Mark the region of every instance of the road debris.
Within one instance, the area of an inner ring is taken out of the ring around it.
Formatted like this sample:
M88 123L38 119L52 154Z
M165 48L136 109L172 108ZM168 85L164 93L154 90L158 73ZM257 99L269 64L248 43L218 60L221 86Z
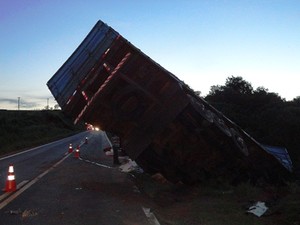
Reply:
M22 213L21 209L17 209L19 210L10 210L5 212L5 213L13 215L17 215Z
M260 217L266 212L268 208L265 204L264 202L257 201L255 205L251 206L247 212L250 213L252 213L258 217Z
M22 214L22 218L26 218L36 216L39 214L35 211L37 210L29 210L31 209L27 210L28 209L24 210Z
M137 165L135 161L133 161L130 159L129 158L128 162L120 166L119 168L121 172L124 172L128 173L134 171L141 173L143 173L143 170Z
M145 207L142 208L151 225L160 225L160 224L156 217L155 217L154 213L152 213L150 208L143 208Z

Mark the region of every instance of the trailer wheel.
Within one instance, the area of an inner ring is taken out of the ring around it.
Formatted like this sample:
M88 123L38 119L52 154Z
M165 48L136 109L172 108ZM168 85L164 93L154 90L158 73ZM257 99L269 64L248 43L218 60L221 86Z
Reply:
M245 156L248 156L249 154L248 149L244 140L236 130L232 128L230 128L230 133L231 131L232 138L235 144L241 151Z

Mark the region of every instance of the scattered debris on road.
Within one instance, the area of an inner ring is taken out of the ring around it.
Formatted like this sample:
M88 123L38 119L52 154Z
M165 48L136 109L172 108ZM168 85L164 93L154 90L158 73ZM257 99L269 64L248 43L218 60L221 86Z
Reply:
M38 214L37 210L33 209L27 209L23 211L22 214L22 218L25 219L25 218L37 216Z
M257 217L261 217L267 210L268 208L265 204L264 202L257 201L255 205L251 206L247 212L250 213L251 213L257 216Z
M5 213L13 215L17 215L22 213L22 210L20 209L16 210L10 210L5 212Z
M153 212L152 213L150 208L143 208L145 207L142 208L151 225L160 225L159 221L158 221Z
M128 159L128 162L119 166L120 171L123 172L129 173L130 172L135 171L141 173L143 172L142 168L141 168L137 165L135 161L133 161L130 159Z

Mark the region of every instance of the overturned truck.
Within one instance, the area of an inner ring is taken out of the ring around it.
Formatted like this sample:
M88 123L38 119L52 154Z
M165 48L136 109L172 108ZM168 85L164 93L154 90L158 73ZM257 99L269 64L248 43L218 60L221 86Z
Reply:
M232 180L255 180L262 178L269 180L277 180L279 176L291 169L285 158L276 158L237 125L214 108L192 90L182 81L154 61L125 39L118 33L102 21L98 21L80 45L48 82L47 85L63 111L74 119L74 123L81 121L87 122L98 126L103 130L111 132L119 136L122 141L123 148L130 158L134 160L147 172L151 174L159 172L172 182L180 181L186 183L200 182L211 177L225 176Z

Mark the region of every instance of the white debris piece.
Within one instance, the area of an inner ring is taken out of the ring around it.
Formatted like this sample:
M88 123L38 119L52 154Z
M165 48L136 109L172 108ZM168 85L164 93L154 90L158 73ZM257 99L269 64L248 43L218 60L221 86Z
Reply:
M142 171L142 169L134 162L136 161L132 161L130 158L126 164L122 164L119 168L122 172L128 172L126 173L133 171L143 172Z
M155 217L154 213L151 212L150 208L146 208L142 207L143 210L151 225L160 225L160 224L156 217Z
M110 149L110 150L105 152L106 155L109 156L113 156L114 154L112 149Z
M266 203L258 201L255 205L251 206L247 212L252 213L257 216L260 217L266 212L268 208L265 204Z

